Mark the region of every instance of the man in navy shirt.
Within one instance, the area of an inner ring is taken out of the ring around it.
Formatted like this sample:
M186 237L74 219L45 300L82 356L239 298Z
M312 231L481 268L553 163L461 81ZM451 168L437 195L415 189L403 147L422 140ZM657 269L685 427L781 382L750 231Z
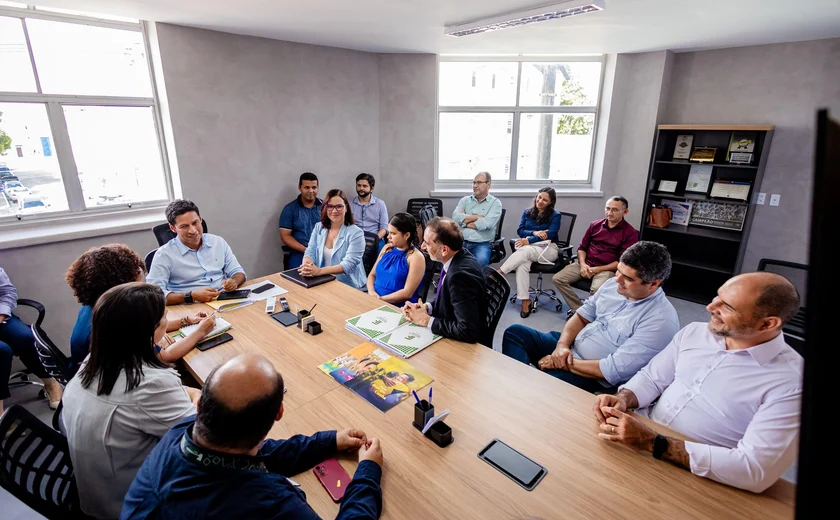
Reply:
M382 454L378 439L368 439L364 432L352 429L319 432L310 437L297 435L283 441L265 439L274 422L283 416L283 380L268 360L259 355L243 354L230 360L213 371L208 377L198 405L198 413L173 427L153 450L140 468L126 496L121 514L122 519L238 518L317 519L317 515L306 502L305 494L287 477L307 470L340 452L358 450L359 463L353 479L346 488L337 519L378 519L382 511L381 478Z
M300 267L312 232L315 226L321 219L321 211L322 201L317 197L319 184L317 176L309 171L300 175L298 187L300 195L284 207L279 218L279 230L282 243L291 249L289 269Z

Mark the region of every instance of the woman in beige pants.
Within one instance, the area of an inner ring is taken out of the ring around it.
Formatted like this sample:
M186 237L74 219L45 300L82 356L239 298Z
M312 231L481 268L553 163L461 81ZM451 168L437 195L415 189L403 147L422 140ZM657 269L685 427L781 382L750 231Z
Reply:
M554 208L556 201L556 194L554 189L547 187L539 190L532 207L523 211L517 233L520 238L515 241L515 251L499 269L500 273L505 274L516 271L517 298L521 301L522 308L520 314L522 318L527 318L533 310L530 298L530 274L531 264L535 262L548 264L552 264L557 260L559 253L557 244L561 215Z

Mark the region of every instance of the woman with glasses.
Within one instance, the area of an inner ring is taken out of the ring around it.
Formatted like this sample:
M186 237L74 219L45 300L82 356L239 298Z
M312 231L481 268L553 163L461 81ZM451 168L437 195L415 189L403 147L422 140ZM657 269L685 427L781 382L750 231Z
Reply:
M556 194L554 189L547 187L539 190L532 207L523 211L517 232L520 238L515 241L515 251L503 264L498 271L504 274L516 271L517 297L521 302L521 318L527 318L533 310L529 292L530 282L530 269L533 262L552 264L556 261L559 255L559 249L557 245L561 216L554 208L556 201Z
M313 230L299 271L302 276L315 276L327 274L335 275L337 280L356 288L363 288L367 282L363 264L365 241L363 231L355 225L348 199L341 189L333 189L328 192L322 205L321 220Z

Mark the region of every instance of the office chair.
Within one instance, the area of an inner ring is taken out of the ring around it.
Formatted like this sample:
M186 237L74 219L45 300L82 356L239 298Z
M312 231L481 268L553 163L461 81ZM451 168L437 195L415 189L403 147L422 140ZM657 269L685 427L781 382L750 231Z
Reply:
M419 223L420 221L420 211L424 205L429 205L433 206L438 216L443 216L443 203L441 199L431 198L410 198L407 203L406 212L412 214Z
M441 272L442 264L439 262L432 261L427 252L425 251L421 251L425 258L425 269L423 278L421 282L421 289L418 297L426 303L429 289L434 284L432 283L435 276Z
M149 273L152 265L155 254L156 254L157 248L150 251L145 255L144 260L145 265L146 269L146 272Z
M798 263L762 258L759 263L758 271L772 272L785 277L795 286L800 295L802 303L806 300L808 265ZM800 354L804 356L806 313L806 308L801 306L797 313L783 328L783 332L786 342Z
M499 262L506 257L506 251L504 245L504 237L501 236L502 228L506 213L506 209L502 209L501 214L496 229L496 233L493 241L491 241L491 251L490 264L498 263Z
M285 245L281 245L281 249L283 253L283 270L286 271L290 269L290 257L292 250L291 248Z
M172 239L178 236L170 230L168 222L154 226L152 229L159 246L163 246ZM204 234L208 232L207 222L202 218L202 226Z
M21 406L13 404L0 419L0 485L19 500L46 518L85 518L79 507L75 478L66 437L50 428Z
M40 391L38 393L39 398L46 398L46 393L43 389L43 383L39 381L33 381L29 379L31 372L28 368L23 370L10 374L8 388L18 388L30 385L41 387ZM31 307L39 312L39 319L44 320L41 311L43 308L40 303L26 299L17 299L17 306L22 306Z
M487 301L486 325L485 334L480 343L492 349L494 335L504 309L504 304L510 294L511 288L506 278L493 268L484 265L483 270L485 281L485 290Z
M536 286L529 289L529 297L533 293L532 306L532 312L537 313L539 306L539 300L540 296L545 296L558 303L556 308L559 312L562 308L562 302L556 294L555 289L543 289L543 274L555 274L561 271L564 267L570 263L568 257L565 253L573 248L569 246L576 219L576 214L564 212L559 212L561 216L561 222L560 229L558 233L558 246L560 249L558 259L551 265L536 262L531 264L531 273L537 273L537 281ZM510 244L511 249L513 252L515 240L511 239ZM516 295L510 298L511 304L516 302Z
M376 233L364 232L365 242L365 247L363 255L363 263L366 274L369 274L376 262L378 255L378 249L379 237Z

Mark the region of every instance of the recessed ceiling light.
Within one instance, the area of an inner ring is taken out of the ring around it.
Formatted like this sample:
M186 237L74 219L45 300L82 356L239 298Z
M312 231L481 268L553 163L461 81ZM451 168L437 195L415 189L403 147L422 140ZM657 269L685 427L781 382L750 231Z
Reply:
M605 0L568 0L566 1L520 11L503 14L474 21L445 27L445 34L454 37L461 37L546 21L559 19L587 13L600 11L605 9Z

